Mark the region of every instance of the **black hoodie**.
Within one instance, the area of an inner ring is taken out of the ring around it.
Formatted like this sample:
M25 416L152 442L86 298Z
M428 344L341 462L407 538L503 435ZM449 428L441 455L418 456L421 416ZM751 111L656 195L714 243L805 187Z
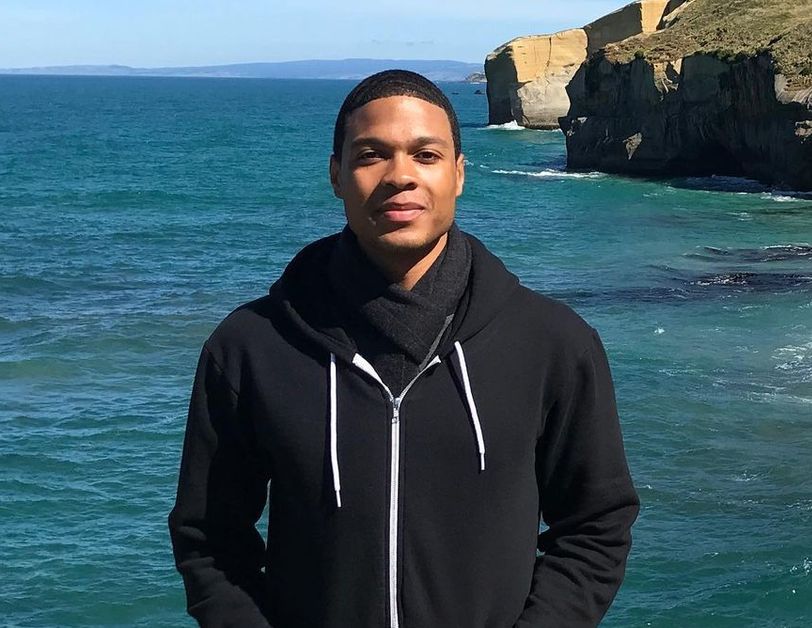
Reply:
M189 613L204 626L296 628L482 628L596 626L622 582L638 501L626 463L608 364L597 333L566 306L524 288L480 242L470 236L472 271L452 328L427 367L394 399L371 367L343 338L332 307L326 266L338 236L331 236L302 249L267 296L238 308L221 323L203 347L192 392L176 502L169 521L176 561L186 586ZM268 547L255 526L269 497ZM547 528L539 535L540 517Z

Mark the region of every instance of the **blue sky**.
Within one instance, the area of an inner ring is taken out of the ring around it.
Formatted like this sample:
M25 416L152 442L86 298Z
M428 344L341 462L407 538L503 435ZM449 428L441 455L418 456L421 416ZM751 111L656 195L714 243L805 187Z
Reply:
M311 0L303 2L264 0L162 0L0 0L0 67L115 63L148 67L358 57L383 58L444 59L480 62L491 49L518 35L550 32L582 25L625 4L630 0L503 0L497 3L474 0L377 0L371 1Z

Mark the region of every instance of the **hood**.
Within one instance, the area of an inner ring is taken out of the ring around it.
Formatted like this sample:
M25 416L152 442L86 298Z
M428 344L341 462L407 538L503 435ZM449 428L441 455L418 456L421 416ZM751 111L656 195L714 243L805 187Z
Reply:
M292 259L279 279L270 287L269 294L274 305L292 325L308 340L345 361L352 362L356 352L353 344L342 328L336 304L338 299L328 278L327 268L340 234L334 234L309 244ZM517 277L475 237L463 232L471 247L471 268L467 286L459 305L450 331L437 353L442 356L453 351L455 341L464 342L480 331L499 313L519 284Z

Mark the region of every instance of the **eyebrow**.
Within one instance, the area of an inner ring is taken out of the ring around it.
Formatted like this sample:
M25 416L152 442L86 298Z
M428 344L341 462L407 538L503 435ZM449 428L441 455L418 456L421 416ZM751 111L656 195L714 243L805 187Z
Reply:
M434 136L420 136L409 143L411 147L433 145L431 144L442 146L447 148L450 147L449 143L440 137ZM357 138L352 141L350 146L354 148L355 147L363 145L386 145L388 144L379 138L372 136L362 137Z

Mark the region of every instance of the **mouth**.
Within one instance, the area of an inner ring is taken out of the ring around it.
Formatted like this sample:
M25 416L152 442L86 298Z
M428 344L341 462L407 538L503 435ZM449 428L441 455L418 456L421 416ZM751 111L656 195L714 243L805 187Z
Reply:
M421 214L425 209L423 205L416 203L408 202L404 203L388 202L381 206L380 214L388 221L397 223L406 222L413 220Z

